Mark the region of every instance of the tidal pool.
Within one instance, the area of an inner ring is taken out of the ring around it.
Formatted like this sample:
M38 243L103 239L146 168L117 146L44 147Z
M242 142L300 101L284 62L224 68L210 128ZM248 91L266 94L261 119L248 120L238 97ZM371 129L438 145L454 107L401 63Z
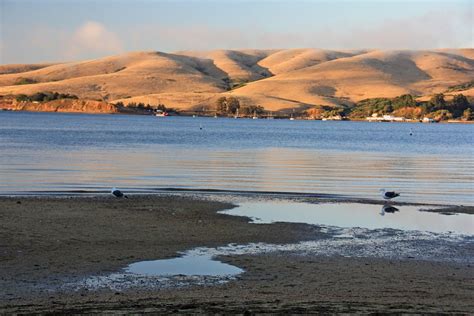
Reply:
M150 276L171 276L175 275L196 276L230 276L239 274L243 272L243 270L237 267L212 259L212 256L208 255L187 255L185 256L171 259L167 259L137 262L130 265L125 269L125 272L134 274Z
M425 212L420 211L424 206L394 206L370 204L354 203L323 203L317 204L297 202L268 201L260 202L243 202L236 208L221 212L228 215L246 216L252 219L254 223L265 224L277 222L305 223L314 225L333 226L347 228L355 227L371 229L382 229L387 228L405 230L413 230L440 233L454 233L470 235L474 235L474 216L467 214L458 214L447 216L439 213Z
M63 289L71 288L75 290L80 290L84 289L95 290L106 288L118 291L134 288L141 288L160 289L174 287L184 287L194 285L211 285L222 284L234 280L236 276L244 272L242 269L219 261L214 259L215 253L208 251L189 251L182 253L182 257L167 259L146 261L142 261L130 264L119 272L103 275L90 276L78 281L70 282L63 285Z

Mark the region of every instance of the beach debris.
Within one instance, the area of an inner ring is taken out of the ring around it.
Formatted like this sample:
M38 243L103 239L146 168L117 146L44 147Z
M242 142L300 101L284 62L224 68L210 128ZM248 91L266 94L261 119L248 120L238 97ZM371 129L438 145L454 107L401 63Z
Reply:
M112 188L111 192L115 197L120 198L124 197L125 198L129 198L121 192L121 191L114 187L115 188Z
M399 211L399 209L389 204L386 204L385 206L384 204L381 210L380 215L384 216L386 212L387 213L394 213Z
M400 194L394 191L387 191L384 189L380 189L381 194L384 199L389 200L394 198L398 196L400 196Z

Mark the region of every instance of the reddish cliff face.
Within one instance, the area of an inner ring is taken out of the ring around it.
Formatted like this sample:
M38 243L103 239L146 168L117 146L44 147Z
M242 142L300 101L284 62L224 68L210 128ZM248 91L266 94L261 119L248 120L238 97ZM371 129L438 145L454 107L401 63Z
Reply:
M23 101L19 102L14 99L0 99L0 109L18 111L48 112L96 113L118 113L119 109L115 105L101 101L87 100L67 99L55 100L47 102L27 102Z

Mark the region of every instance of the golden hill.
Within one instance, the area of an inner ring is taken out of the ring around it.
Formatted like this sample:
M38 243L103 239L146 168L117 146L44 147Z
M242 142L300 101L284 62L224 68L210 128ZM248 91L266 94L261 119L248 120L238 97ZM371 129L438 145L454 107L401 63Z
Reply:
M184 51L173 53L151 52L137 52L85 61L49 64L19 65L0 65L0 95L17 94L29 94L46 91L74 94L84 99L131 102L141 102L153 104L162 103L168 106L183 109L195 107L212 106L216 99L222 96L232 95L237 97L245 104L262 106L269 110L276 110L317 105L332 105L351 104L363 99L377 97L394 97L401 94L410 93L425 98L435 93L444 92L450 87L474 80L474 49L452 49L417 51L383 51L379 50L361 51L339 51L316 49L283 49L279 50L219 50L203 52ZM472 89L465 91L472 96Z

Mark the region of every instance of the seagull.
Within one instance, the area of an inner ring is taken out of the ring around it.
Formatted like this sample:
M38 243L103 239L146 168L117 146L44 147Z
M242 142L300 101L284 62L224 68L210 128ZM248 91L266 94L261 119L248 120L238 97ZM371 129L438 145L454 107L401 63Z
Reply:
M112 188L111 192L115 197L120 198L124 197L125 198L129 198L121 192L121 191L114 187L115 188Z
M384 216L386 212L387 213L394 213L399 211L399 209L391 205L387 204L383 206L381 211L380 214L380 215Z
M395 192L396 191L387 191L384 189L380 189L381 194L384 199L389 200L398 196L400 196L400 194Z

